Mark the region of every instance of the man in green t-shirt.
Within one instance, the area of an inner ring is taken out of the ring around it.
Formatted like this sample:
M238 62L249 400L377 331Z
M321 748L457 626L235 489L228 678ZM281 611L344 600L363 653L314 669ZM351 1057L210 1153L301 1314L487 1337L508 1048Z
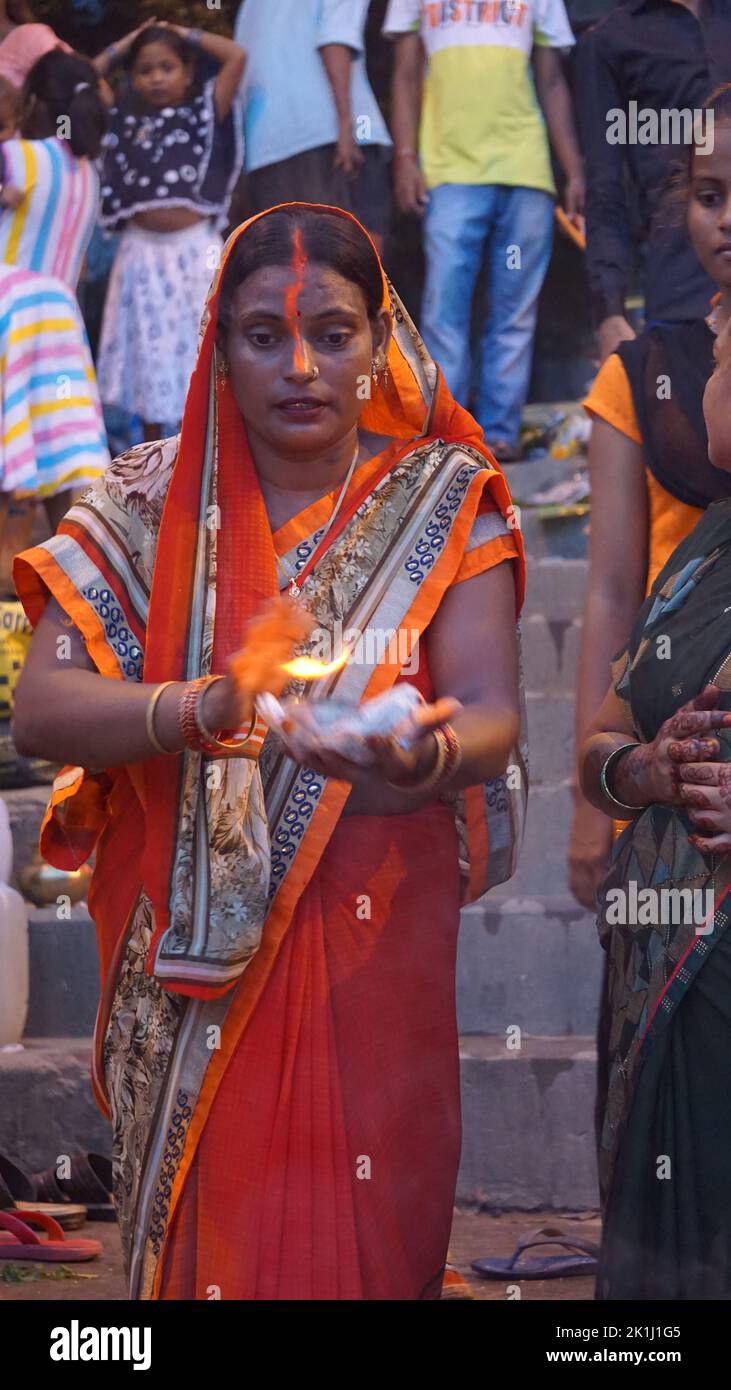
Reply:
M422 315L422 334L457 400L466 405L471 396L488 444L501 462L517 457L521 415L529 384L537 301L551 254L555 194L546 127L566 177L564 200L568 216L579 226L583 207L582 163L559 52L575 41L561 0L390 0L382 32L396 39L392 105L396 198L402 210L425 214L424 238L427 268ZM486 247L488 307L474 374L470 354L470 324L475 286Z

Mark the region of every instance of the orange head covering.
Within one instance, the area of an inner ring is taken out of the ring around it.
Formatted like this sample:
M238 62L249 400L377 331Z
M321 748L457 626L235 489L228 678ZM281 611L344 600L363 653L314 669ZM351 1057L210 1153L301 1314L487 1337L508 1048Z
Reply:
M512 509L508 488L473 416L456 403L384 272L375 244L352 213L327 205L290 202L259 213L236 229L225 244L204 312L199 350L185 404L179 451L163 515L148 628L146 679L164 679L182 668L182 644L187 624L170 625L170 596L176 594L179 615L190 611L194 578L193 553L199 543L201 470L207 447L216 451L218 514L225 520L219 537L219 605L217 609L215 667L240 646L246 619L259 609L263 601L277 591L276 566L269 525L246 438L245 426L228 383L215 372L215 349L221 288L228 262L239 241L257 221L283 209L300 209L336 215L354 224L370 244L381 268L383 287L382 307L392 316L393 328L388 351L388 373L377 383L361 412L360 423L364 429L405 441L435 439L468 445L482 453L498 474L493 491L503 513ZM228 570L225 556L239 556L249 555L247 584L222 585L220 575ZM519 604L523 596L523 577L519 577Z

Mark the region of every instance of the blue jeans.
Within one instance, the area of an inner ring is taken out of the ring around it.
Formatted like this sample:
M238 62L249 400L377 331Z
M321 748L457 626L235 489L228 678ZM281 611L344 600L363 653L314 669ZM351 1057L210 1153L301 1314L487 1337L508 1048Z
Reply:
M455 399L466 406L474 386L475 413L487 439L517 443L530 378L533 340L538 298L551 255L554 213L554 197L542 190L501 185L444 184L430 190L424 232L427 269L422 310L422 333L430 353L439 364ZM486 288L488 299L487 315L481 335L474 379L470 357L470 324L474 291L486 244L488 248Z

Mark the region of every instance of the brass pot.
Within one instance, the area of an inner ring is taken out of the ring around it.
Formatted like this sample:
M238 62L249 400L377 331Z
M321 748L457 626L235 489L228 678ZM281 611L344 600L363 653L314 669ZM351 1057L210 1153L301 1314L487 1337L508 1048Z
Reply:
M74 872L58 869L45 862L40 854L40 850L35 852L33 859L16 875L22 894L36 906L53 905L61 895L67 896L73 905L86 898L92 871L86 864Z

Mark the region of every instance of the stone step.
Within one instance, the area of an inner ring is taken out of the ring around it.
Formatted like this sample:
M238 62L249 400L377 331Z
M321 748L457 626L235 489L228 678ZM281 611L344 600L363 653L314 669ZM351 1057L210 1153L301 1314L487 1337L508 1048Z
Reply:
M73 1145L108 1154L111 1148L111 1128L100 1112L90 1089L91 1047L88 1039L79 1037L41 1038L26 1037L21 1051L0 1051L0 1150L37 1171L53 1163Z
M472 1205L529 1210L540 1208L595 1209L598 1200L594 1170L593 1105L595 1058L591 1039L523 1037L521 1051L507 1051L504 1038L463 1036L460 1041L463 1126L463 1145L457 1192L458 1201ZM90 1081L91 1049L88 1040L76 1038L27 1038L22 1052L0 1052L0 1149L36 1171L52 1164L73 1145L108 1153L111 1142L110 1129L93 1100Z
M543 614L533 613L524 622L522 630L522 642L524 673L526 691L539 694L564 694L574 698L581 628L580 620L567 618L553 619Z
M584 459L578 455L565 459L556 459L547 452L543 452L524 459L517 463L503 465L503 470L512 496L521 504L526 498L573 477L579 467L586 464Z
M562 1208L576 1211L595 1210L598 1205L593 1117L596 1065L594 1042L590 1037L554 1038L524 1037L520 1051L508 1051L505 1038L462 1036L460 1042L463 1142L456 1198L462 1203L506 1209Z
M50 786L39 785L5 791L0 794L7 805L13 842L14 876L16 880L19 872L34 856L38 847L38 839L40 827L50 796Z
M504 470L519 517L530 562L551 558L585 560L587 555L589 514L539 518L540 508L528 500L536 494L574 477L578 470L586 466L586 460L578 455L562 461L546 454L515 464L506 466Z
M59 920L55 907L31 908L29 915L30 989L26 1034L32 1037L90 1037L93 1031L100 991L98 958L95 929L85 904L78 904L71 908L71 920Z
M518 891L515 879L463 911L459 941L457 982L459 1022L463 1032L498 1033L512 1025L549 1035L589 1032L594 1026L601 960L593 916L583 911L567 893L540 897ZM29 926L30 964L30 994L26 1033L32 1037L92 1036L99 995L98 959L94 925L83 907L77 906L71 921L58 922L52 909L32 909Z
M491 893L462 912L457 961L458 1025L461 1033L517 1036L514 1030L544 1036L592 1035L595 1031L604 954L597 939L596 919L568 895L519 897L512 892L504 898Z
M539 896L567 893L566 855L573 812L568 775L562 783L549 785L531 779L524 839L517 871L509 883L494 890L502 896Z
M458 1017L461 1030L472 1033L500 1033L510 1026L547 1035L591 1032L595 1023L602 955L596 936L595 921L564 891L551 896L522 893L513 880L463 911L459 940L457 974ZM53 908L31 910L29 926L30 964L30 995L26 1032L30 1037L92 1036L99 995L98 958L94 925L83 906L74 907L72 920L58 922ZM544 869L537 877L545 885Z
M580 559L550 558L541 558L532 562L529 555L527 580L526 601L523 618L524 622L532 615L537 613L553 620L575 620L581 617L588 572L588 562Z
M521 506L519 515L530 563L556 558L580 562L586 560L588 549L589 514L540 518L535 507Z
M555 787L570 779L574 762L574 713L575 707L573 695L561 693L543 693L527 691L525 701L526 707L529 755L530 787L532 792L542 786Z

